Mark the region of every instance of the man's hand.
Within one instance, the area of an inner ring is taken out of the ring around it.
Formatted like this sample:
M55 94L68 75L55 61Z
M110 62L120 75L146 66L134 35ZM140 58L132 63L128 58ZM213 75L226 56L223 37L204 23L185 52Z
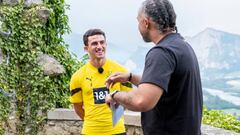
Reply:
M109 88L113 86L114 84L118 82L123 83L127 82L130 75L130 73L117 72L115 73L114 73L107 78L105 82L107 88Z
M108 106L111 107L112 104L113 105L117 108L117 107L119 104L112 98L110 94L109 94L105 97L105 101ZM111 104L111 105L110 105L110 104Z

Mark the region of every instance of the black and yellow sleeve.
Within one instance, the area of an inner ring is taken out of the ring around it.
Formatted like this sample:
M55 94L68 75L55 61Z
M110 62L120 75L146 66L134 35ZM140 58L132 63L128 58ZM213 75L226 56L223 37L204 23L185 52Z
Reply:
M121 90L128 91L132 90L132 88L133 88L131 83L129 82L125 82L127 83L121 83Z
M69 97L69 101L72 103L81 103L83 101L82 97L82 93L81 84L80 77L76 72L72 77L70 83L70 88L71 96Z

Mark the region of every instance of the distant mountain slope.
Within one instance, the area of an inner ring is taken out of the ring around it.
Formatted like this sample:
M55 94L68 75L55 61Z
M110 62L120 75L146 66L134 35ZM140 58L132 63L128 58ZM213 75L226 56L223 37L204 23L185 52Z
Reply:
M195 36L191 38L186 39L192 46L195 51L198 58L201 70L203 77L207 77L207 78L211 77L213 79L225 77L230 74L232 73L239 72L240 66L240 35L237 35L217 30L209 28L206 29Z
M137 50L129 57L125 65L127 66L131 66L128 68L130 69L135 73L137 73L141 74L143 70L145 62L145 57L147 53L150 49L153 46L147 45L145 46L138 46ZM133 63L131 64L126 64L128 63ZM134 68L133 66L134 64Z

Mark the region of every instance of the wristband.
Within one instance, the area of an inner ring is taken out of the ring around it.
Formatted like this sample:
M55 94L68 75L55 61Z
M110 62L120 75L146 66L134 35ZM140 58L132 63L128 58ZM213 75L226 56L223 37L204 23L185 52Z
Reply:
M111 93L110 94L111 98L114 99L114 95L120 91L116 90Z
M128 78L129 83L130 82L132 78L132 73L130 71L130 74Z

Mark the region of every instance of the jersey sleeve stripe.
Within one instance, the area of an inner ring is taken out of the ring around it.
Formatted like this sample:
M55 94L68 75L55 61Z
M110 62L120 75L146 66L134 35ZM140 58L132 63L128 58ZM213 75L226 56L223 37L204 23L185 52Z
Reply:
M79 88L76 88L76 89L71 90L71 96L72 96L83 89Z
M128 88L132 88L132 84L128 82L124 83L121 83L122 85L128 87Z

